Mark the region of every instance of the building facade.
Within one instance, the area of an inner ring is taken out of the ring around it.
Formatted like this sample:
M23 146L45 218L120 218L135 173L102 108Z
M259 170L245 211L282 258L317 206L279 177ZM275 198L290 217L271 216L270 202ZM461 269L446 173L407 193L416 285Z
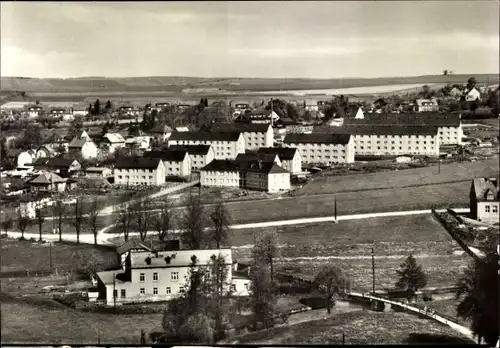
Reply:
M191 175L192 165L191 159L189 155L186 150L178 149L180 150L164 149L166 150L154 151L148 151L143 154L144 158L154 158L162 160L165 168L165 175L168 176L186 177Z
M499 194L499 177L495 177L491 178L473 178L470 193L470 211L473 218L479 221L494 223L498 223L500 219L499 206L500 197Z
M165 184L165 168L162 160L158 159L133 157L123 157L116 160L113 172L114 180L115 184L135 186L139 185L152 186L160 186Z
M240 172L238 167L234 165L234 162L230 160L213 160L212 162L200 169L200 185L206 187L240 187Z
M238 132L242 133L245 139L245 150L253 150L257 149L261 147L272 147L274 143L274 134L273 129L270 124L262 124L240 123L214 123L211 128L212 131L217 132Z
M103 138L102 142L100 144L101 150L102 150L107 153L112 154L118 149L126 146L125 144L125 140L121 134L117 133L106 133Z
M438 104L436 99L417 99L415 102L415 107L414 107L416 112L435 112L439 111L439 104Z
M290 147L281 148L275 147L263 147L258 150L258 153L269 154L277 154L281 162L281 167L292 174L299 174L302 170L302 160L300 152L298 149Z
M354 138L349 134L318 134L287 134L284 139L283 146L298 149L303 163L329 165L343 163L353 163L355 153Z
M212 145L173 145L168 148L174 151L181 150L185 150L190 155L191 161L192 170L198 170L205 166L211 162L215 159L215 152Z
M243 135L238 132L173 132L168 141L168 145L210 145L213 147L215 155L215 159L235 159L239 153L245 153L245 140Z
M98 148L94 142L89 138L83 136L79 138L75 138L69 143L68 148L68 153L75 155L80 155L84 159L88 159L97 158L98 154Z

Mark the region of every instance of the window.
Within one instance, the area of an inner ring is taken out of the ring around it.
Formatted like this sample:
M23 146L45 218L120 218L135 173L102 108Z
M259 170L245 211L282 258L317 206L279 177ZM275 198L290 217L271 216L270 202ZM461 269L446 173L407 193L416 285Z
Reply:
M249 283L244 283L244 289L247 290L249 289L248 284Z
M158 288L154 287L156 288L153 288L153 295L158 295Z
M113 291L113 297L116 298L118 297L118 291L119 290L115 289Z
M126 290L125 289L121 289L121 297L124 298L126 297Z
M167 295L171 294L171 288L169 287L166 288L166 293Z
M140 273L140 281L143 282L145 281L145 274L144 273Z
M236 284L231 284L231 291L234 291L232 292L236 291Z
M145 295L145 288L140 288L140 293L141 295Z
M182 285L180 288L179 286L179 291L180 293L184 293L184 288Z
M171 275L171 280L176 281L179 279L179 273L177 272L172 272Z
M485 212L488 213L490 212L490 207L491 206L487 205L485 207Z
M498 211L498 206L494 205L492 207L492 211L493 213L497 213Z
M153 273L153 281L158 281L158 273L154 272L156 273Z

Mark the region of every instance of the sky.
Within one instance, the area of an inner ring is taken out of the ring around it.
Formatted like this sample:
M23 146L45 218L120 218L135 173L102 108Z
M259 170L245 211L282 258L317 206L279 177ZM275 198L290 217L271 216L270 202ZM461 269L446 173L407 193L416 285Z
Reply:
M445 68L457 74L499 73L499 1L473 1L385 1L226 2L1 2L0 76L49 77L78 77L99 76L114 77L159 76L308 78L323 78L413 76L440 74Z

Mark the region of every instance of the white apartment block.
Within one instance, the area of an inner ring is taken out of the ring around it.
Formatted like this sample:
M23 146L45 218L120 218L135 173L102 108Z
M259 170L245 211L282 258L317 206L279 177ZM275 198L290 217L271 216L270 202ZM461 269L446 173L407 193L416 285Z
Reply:
M154 151L148 151L143 154L143 158L153 158L162 160L165 168L165 175L168 176L186 177L191 175L192 167L192 162L191 158L188 153L184 150L180 150L164 149L166 150Z
M173 151L184 150L188 153L191 159L192 170L198 170L207 165L215 159L215 152L212 145L208 145L173 145L168 148Z
M270 124L262 124L240 123L214 123L211 128L212 131L217 132L241 132L245 139L245 150L253 150L257 149L261 147L272 147L274 143L274 134L273 129Z
M342 163L353 163L355 154L354 137L348 134L334 134L318 133L316 134L287 134L284 139L283 146L298 149L303 163L331 165Z
M197 268L209 272L213 258L222 256L227 266L227 286L225 290L233 295L248 296L250 285L250 279L243 280L241 276L233 280L233 273L235 266L233 265L231 249L218 249L214 250L183 250L161 251L131 251L124 270L97 272L98 280L99 298L104 299L107 305L128 303L166 301L178 297L188 290L189 285L188 280L192 258L196 259Z
M290 148L264 147L256 151L260 154L277 154L281 162L281 167L292 174L299 174L302 170L302 160L301 155L299 150L295 148Z
M245 140L243 135L238 132L176 132L178 131L172 133L172 134L168 140L168 146L175 145L210 145L213 147L215 154L215 159L235 159L239 153L245 153Z
M163 162L159 159L132 157L123 157L116 160L113 172L115 184L122 185L127 185L134 186L138 185L153 186L160 186L165 184L165 175L166 177L165 168Z
M200 170L200 182L201 186L208 187L240 187L240 172L237 166L235 166L233 161L229 160L214 160Z

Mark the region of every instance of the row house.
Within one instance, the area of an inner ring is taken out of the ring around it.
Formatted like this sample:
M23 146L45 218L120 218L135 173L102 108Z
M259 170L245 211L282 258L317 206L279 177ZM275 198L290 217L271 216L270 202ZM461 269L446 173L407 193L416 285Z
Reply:
M135 157L119 157L115 163L113 173L115 184L131 186L143 185L148 186L160 186L165 184L165 167L163 161L159 159Z
M235 159L238 154L245 152L245 140L243 135L238 132L176 132L178 131L172 133L168 141L168 146L175 145L210 145L213 147L215 154L215 159Z
M393 126L389 127L385 126L346 126L334 128L337 134L342 134L351 135L354 140L355 155L373 155L377 156L410 155L439 156L439 149L440 143L436 126Z
M499 177L494 177L490 178L474 178L472 181L470 193L470 209L471 215L475 220L493 223L497 223L500 219L500 192Z
M165 169L165 175L168 176L186 177L191 175L192 168L192 164L191 159L189 155L186 150L177 149L179 150L164 149L159 151L148 151L143 154L143 158L147 158L162 159Z
M235 296L249 296L250 282L249 278L238 281L233 278L233 272L238 264L233 264L231 248L226 249L206 250L147 250L132 251L128 254L124 269L119 269L112 271L97 272L99 299L106 301L107 305L127 303L133 303L163 301L167 301L182 295L190 288L187 280L194 261L198 269L204 270L206 275L210 276L210 269L216 259L222 257L227 268L227 276L228 286L224 288L225 293Z
M109 154L113 154L117 149L122 148L126 146L124 137L119 133L106 133L103 137L102 142L101 140L100 146L101 150Z
M331 165L341 163L353 163L355 153L354 140L352 136L348 134L286 134L283 144L284 147L295 148L299 150L302 161L302 163Z
M270 124L256 124L234 123L214 123L211 128L211 131L218 132L238 132L242 133L245 139L245 150L252 150L257 149L261 147L272 147L274 143L274 134L273 129Z
M462 143L463 133L460 114L445 114L430 112L411 114L367 114L364 119L344 119L344 126L384 126L393 127L397 126L410 127L424 127L433 126L437 127L438 136L440 145L459 145Z
M257 153L262 154L268 154L277 155L281 163L281 167L286 170L292 174L297 174L302 172L302 160L301 155L299 150L295 148L277 147L263 147L258 149Z
M198 170L205 166L211 162L215 159L215 152L212 145L173 145L169 147L169 150L174 151L185 150L189 155L191 159L191 165L192 170Z

